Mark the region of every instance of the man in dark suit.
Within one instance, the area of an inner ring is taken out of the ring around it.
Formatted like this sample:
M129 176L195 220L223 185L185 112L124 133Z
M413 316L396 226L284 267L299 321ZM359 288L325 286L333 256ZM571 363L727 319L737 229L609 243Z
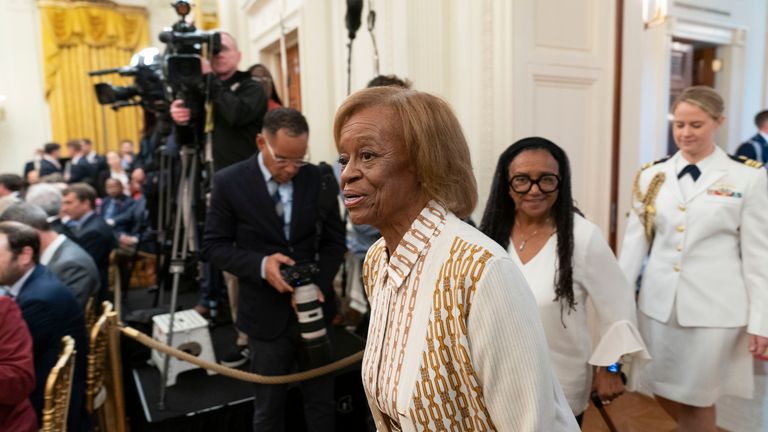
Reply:
M70 159L67 163L64 172L66 183L78 183L85 182L89 184L93 184L95 180L95 168L90 164L86 158L82 148L82 144L80 140L75 139L67 142L67 148L70 155Z
M82 148L82 154L91 167L91 170L94 180L98 178L99 173L108 169L106 158L93 150L93 142L88 138L82 138L80 141Z
M80 246L63 234L59 234L51 229L46 214L40 207L27 203L21 203L8 208L0 217L0 221L12 221L19 222L34 228L40 241L40 264L45 265L70 291L75 297L81 309L85 308L88 298L94 296L98 293L100 285L99 274L93 259Z
M138 232L139 222L137 218L136 203L132 198L124 193L122 184L119 179L111 178L106 178L105 183L106 198L103 198L99 209L99 213L104 220L111 226L112 226L117 235L124 234L134 235Z
M77 352L68 420L68 430L77 431L84 430L86 420L84 399L86 375L86 363L88 344L83 314L75 299L56 277L43 266L38 264L39 254L39 242L37 234L32 228L17 222L0 222L0 284L9 286L8 293L18 304L32 337L36 380L36 386L30 398L39 420L43 404L44 389L49 372L58 359L62 336L69 335L74 339Z
M101 287L97 300L101 301L107 299L108 289L108 272L110 252L116 247L116 239L111 228L95 211L96 192L92 187L86 184L80 183L71 185L63 191L62 207L61 212L70 219L67 223L72 233L72 239L82 247L93 259L99 270Z
M308 126L303 116L294 109L280 108L269 112L264 118L262 132L257 136L258 154L216 173L205 229L203 248L205 257L215 266L238 277L240 285L236 326L247 334L252 355L251 370L259 374L278 375L294 371L302 344L296 315L291 305L293 289L280 275L281 266L311 261L318 263L320 272L312 278L323 299L323 312L327 323L337 314L332 283L345 253L345 236L337 202L338 188L333 177L323 176L319 168L306 162L304 158L308 147ZM327 375L302 383L308 430L334 431L333 377ZM255 385L254 430L284 431L286 385Z
M765 163L768 162L768 110L763 110L756 115L754 121L758 131L751 139L741 144L737 150L736 154L742 156Z
M43 148L43 154L42 159L40 162L40 170L39 177L42 178L51 174L63 172L59 159L61 146L57 143L46 143Z

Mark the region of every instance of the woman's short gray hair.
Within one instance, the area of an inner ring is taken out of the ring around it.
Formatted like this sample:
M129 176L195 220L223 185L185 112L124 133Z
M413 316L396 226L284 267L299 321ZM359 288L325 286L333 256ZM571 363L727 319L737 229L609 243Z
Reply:
M392 134L402 141L412 163L423 191L428 197L440 203L459 217L464 218L469 216L477 203L477 187L471 164L469 148L459 122L449 104L439 97L423 92L395 87L375 87L359 91L348 97L337 111L334 122L334 138L338 151L340 142L341 131L346 122L356 113L364 109L374 107L382 107L391 111Z

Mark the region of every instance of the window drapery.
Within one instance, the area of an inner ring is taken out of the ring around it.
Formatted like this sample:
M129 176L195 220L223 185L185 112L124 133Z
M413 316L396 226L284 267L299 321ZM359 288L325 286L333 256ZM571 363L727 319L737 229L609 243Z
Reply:
M110 82L115 85L132 85L132 78L113 75L92 78L87 75L89 71L129 65L132 54L148 45L147 12L142 8L116 6L110 3L99 3L56 1L39 1L38 5L41 19L45 96L49 103L53 140L63 144L69 139L87 137L93 141L95 150L101 153L111 150L117 150L121 139L130 139L138 143L143 122L142 110L137 107L124 108L117 112L98 104L93 87L96 82Z

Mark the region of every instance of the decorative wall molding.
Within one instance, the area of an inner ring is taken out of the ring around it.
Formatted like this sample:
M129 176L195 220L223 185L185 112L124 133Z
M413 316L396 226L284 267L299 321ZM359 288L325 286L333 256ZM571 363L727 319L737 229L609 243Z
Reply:
M745 42L746 29L744 27L719 23L695 20L671 16L666 21L668 34L674 37L698 41L706 42L718 45L743 45Z

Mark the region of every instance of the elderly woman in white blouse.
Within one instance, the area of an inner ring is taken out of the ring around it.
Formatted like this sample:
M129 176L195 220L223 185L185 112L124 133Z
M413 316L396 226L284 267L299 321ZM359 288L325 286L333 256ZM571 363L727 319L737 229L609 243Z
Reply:
M335 114L334 133L342 167L341 182L345 205L354 224L370 224L381 230L382 238L369 249L364 266L364 283L371 306L371 319L362 371L363 383L378 430L483 430L566 431L579 430L551 368L545 337L529 287L504 249L460 219L469 215L476 202L476 183L472 172L468 148L459 123L449 106L439 98L424 93L392 87L366 89L349 97Z
M596 226L580 215L573 204L568 157L559 146L543 138L533 137L519 140L500 155L490 195L481 224L481 230L505 248L515 263L520 267L536 298L544 327L555 372L564 390L572 411L580 423L593 388L605 404L625 392L620 371L623 363L649 359L643 340L637 330L634 294L615 258ZM587 299L594 305L600 337L594 347L587 321Z

